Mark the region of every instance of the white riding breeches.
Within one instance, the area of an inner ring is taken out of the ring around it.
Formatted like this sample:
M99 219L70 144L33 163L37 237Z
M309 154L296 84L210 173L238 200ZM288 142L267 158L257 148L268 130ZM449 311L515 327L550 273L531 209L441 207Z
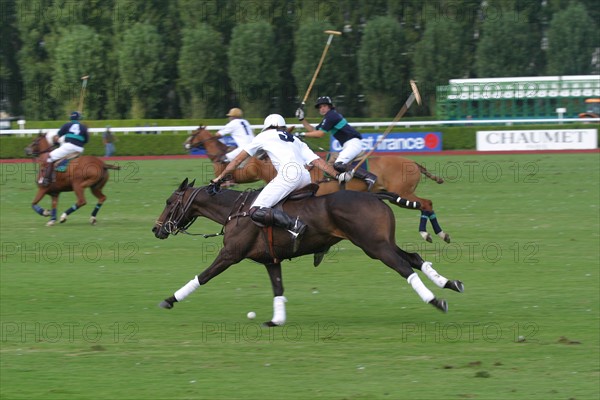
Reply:
M53 162L63 158L72 153L76 153L80 154L83 153L84 149L83 147L77 146L71 143L67 142L64 143L58 148L54 150L49 153L48 162Z
M345 142L335 162L339 162L347 164L353 161L363 150L362 145L362 141L356 137L352 139Z
M251 207L272 207L292 192L301 188L311 183L310 174L303 165L292 163L288 163L279 169L278 175L261 190Z
M225 157L228 162L231 162L236 156L242 152L243 148L241 147L237 147L237 148L227 153L226 152L226 157Z

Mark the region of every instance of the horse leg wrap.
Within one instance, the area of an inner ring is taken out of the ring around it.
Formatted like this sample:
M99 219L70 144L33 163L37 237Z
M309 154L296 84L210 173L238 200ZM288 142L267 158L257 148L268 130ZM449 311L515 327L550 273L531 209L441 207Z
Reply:
M444 288L448 280L448 279L440 275L432 266L431 262L425 261L421 267L421 271L434 283L440 288Z
M32 205L32 209L37 213L42 216L44 216L44 209L38 205L36 204L34 205Z
M275 296L273 301L273 305L274 313L271 322L276 325L280 326L285 324L286 320L286 313L285 304L288 300L283 296Z
M94 217L96 216L100 209L102 205L101 203L97 203L91 215Z
M424 285L416 272L412 273L407 279L408 282L413 288L425 303L431 302L435 297L433 293L428 289Z
M193 292L200 286L197 275L191 280L185 285L174 293L175 298L178 302L184 299Z
M429 217L426 213L425 211L421 211L421 217L419 227L419 231L422 232L426 232L427 228L427 223L429 219Z
M73 204L72 206L67 209L67 211L65 211L65 214L70 215L72 212L77 211L77 204Z
M429 218L430 221L435 233L438 234L442 231L442 229L439 224L436 214L433 212L428 212L430 213Z

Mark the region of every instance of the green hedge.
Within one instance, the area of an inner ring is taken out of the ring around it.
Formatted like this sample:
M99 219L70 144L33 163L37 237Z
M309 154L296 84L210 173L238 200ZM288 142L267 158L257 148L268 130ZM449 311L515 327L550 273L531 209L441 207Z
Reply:
M183 147L187 134L182 132L164 132L160 134L127 134L115 133L117 140L115 144L116 148L116 156L164 155L182 155L187 153ZM393 132L420 132L437 131L442 132L443 150L471 150L476 148L476 134L477 130L536 129L557 129L558 125L523 125L506 127L508 126L495 126L475 127L471 126L449 127L434 127L430 126L394 129ZM0 140L0 159L24 158L24 148L33 140L32 136L11 136L1 135ZM101 134L91 135L90 142L86 147L85 154L103 156L104 150ZM315 151L329 148L329 137L325 137L318 139L306 139L307 144ZM566 129L588 129L592 127L597 128L597 124L574 123L560 126ZM364 129L363 132L382 132L385 130ZM178 125L184 125L180 120ZM121 123L117 126L126 126Z

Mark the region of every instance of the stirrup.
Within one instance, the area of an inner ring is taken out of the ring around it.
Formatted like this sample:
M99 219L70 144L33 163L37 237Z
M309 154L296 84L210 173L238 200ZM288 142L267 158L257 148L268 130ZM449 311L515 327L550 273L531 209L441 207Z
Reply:
M288 231L292 236L295 240L301 238L304 233L305 233L306 229L307 226L299 220L298 216L295 221L294 227L290 229L288 229Z
M376 181L371 178L365 178L365 181L367 185L367 191L370 192Z
M47 178L43 177L38 180L38 184L43 187L47 187L50 186L51 182L51 180Z
M303 223L299 220L299 217L297 217L293 228L292 229L288 229L288 231L292 236L292 245L293 253L296 253L299 247L301 239L305 232L307 227L307 225Z

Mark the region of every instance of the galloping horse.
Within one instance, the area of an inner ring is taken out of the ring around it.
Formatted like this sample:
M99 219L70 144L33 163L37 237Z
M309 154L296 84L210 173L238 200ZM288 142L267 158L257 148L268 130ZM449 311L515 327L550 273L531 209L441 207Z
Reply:
M274 317L264 324L268 326L282 325L286 322L285 301L280 260L321 252L344 239L349 240L364 251L369 257L379 260L405 278L422 300L447 313L447 301L438 298L424 285L415 270L420 270L439 287L463 293L464 287L462 281L446 279L433 269L430 262L424 261L419 254L405 252L395 244L395 218L391 208L378 198L378 194L350 191L333 193L328 195L307 197L299 200L288 200L283 205L284 211L290 215L298 215L309 227L294 252L291 235L281 228L259 228L248 215L248 211L258 191L241 192L227 189L220 190L216 185L194 188L194 182L188 183L187 177L167 200L165 207L152 229L156 238L165 239L180 232L185 232L198 216L203 216L222 225L224 230L224 245L212 264L169 297L162 301L159 306L169 309L228 268L246 258L264 264L270 277L274 298ZM355 217L360 211L360 218Z
M419 227L419 233L424 240L432 242L431 236L427 231L427 221L431 223L435 233L446 242L450 243L450 236L444 232L439 224L430 199L422 198L415 194L416 189L423 175L439 184L444 183L443 179L432 174L423 166L409 159L398 156L392 156L378 157L370 157L364 165L379 178L371 190L374 192L381 191L396 193L404 199L419 202L421 206L421 215ZM201 126L189 136L184 144L186 148L204 147L215 171L217 177L226 166L219 161L226 152L227 146L202 126ZM250 158L248 164L236 170L234 174L234 180L239 183L250 183L262 180L268 182L276 176L276 171L269 158L262 160ZM325 179L321 170L317 168L311 168L312 181L319 184L318 196L336 191L341 189L337 181ZM363 180L355 179L345 184L347 190L366 191L367 187Z
M91 214L90 221L92 225L97 223L96 217L99 210L107 198L101 191L109 179L108 169L120 170L120 167L104 163L100 158L93 156L80 156L70 160L65 172L55 172L56 179L48 186L44 187L38 184L38 191L32 202L32 207L39 215L51 217L47 224L49 227L56 223L56 210L60 192L74 191L77 197L77 202L63 213L60 218L61 223L66 222L68 215L85 205L86 201L84 194L84 189L89 187L98 201ZM46 134L40 133L25 150L26 155L37 158L40 168L40 174L43 174L42 169L46 162L49 153L54 147L51 133ZM52 210L44 209L37 204L47 193L52 199Z
M200 148L204 148L208 157L212 163L216 177L225 169L226 165L221 161L227 152L227 145L220 141L218 137L211 134L204 126L201 126L189 136L184 143L185 149ZM250 157L246 162L242 164L242 167L235 170L232 175L232 180L238 183L252 183L261 180L269 182L278 174L268 157L262 160L255 157Z

